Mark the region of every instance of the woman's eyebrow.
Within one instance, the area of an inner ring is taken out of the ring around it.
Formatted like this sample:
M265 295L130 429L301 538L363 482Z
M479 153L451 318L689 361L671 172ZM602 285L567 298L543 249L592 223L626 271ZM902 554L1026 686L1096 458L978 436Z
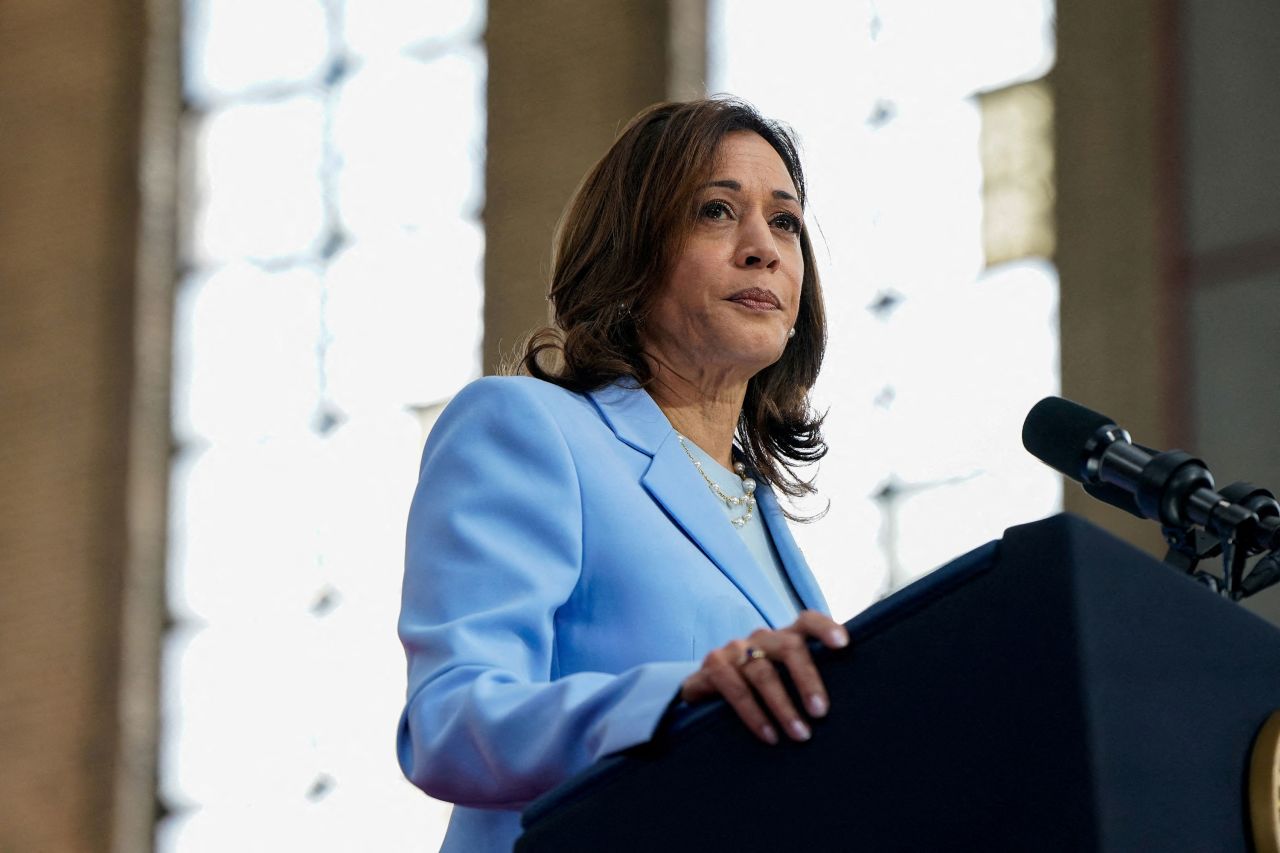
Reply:
M742 186L738 181L730 179L723 179L709 182L706 187L717 187L729 189L736 192L741 192ZM791 201L798 204L799 200L791 193L780 189L776 189L772 191L772 195L775 199Z

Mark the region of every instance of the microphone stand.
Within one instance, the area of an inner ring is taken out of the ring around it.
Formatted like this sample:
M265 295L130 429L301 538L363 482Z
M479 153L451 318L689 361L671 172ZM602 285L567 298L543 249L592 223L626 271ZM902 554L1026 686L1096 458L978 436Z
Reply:
M1164 524L1161 529L1169 548L1164 558L1165 563L1188 574L1217 592L1221 592L1221 585L1218 578L1211 573L1197 570L1198 564L1202 560L1217 556L1222 553L1222 547L1217 537L1207 532L1194 527L1180 527Z
M1280 502L1267 490L1242 481L1223 488L1220 495L1232 504L1246 510L1248 514L1228 525L1219 524L1213 533L1190 525L1162 524L1162 532L1169 547L1163 562L1188 574L1217 593L1236 601L1249 596L1280 582ZM1222 556L1223 570L1221 577L1197 568L1200 562L1218 555ZM1246 576L1245 569L1248 559L1261 553L1266 554Z

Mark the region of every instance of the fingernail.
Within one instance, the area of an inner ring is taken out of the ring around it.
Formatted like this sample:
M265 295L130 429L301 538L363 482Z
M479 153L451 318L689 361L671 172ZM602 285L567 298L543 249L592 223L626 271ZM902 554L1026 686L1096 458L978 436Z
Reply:
M761 730L761 733L764 739L771 745L776 745L778 741L778 736L773 727L769 725L764 725Z
M811 694L808 700L808 705L811 716L816 717L823 717L827 713L828 707L827 701L821 696L817 694Z
M831 631L828 636L829 645L838 648L842 648L848 645L849 641L848 631L841 627Z
M789 730L794 739L801 741L806 741L810 739L811 734L808 726L798 719L789 724Z

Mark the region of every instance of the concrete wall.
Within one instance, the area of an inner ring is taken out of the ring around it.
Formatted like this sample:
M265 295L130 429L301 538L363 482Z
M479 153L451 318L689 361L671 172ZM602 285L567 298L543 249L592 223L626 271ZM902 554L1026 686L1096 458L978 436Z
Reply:
M1187 380L1193 449L1210 463L1219 485L1244 479L1280 492L1280 86L1280 6L1264 0L1236 0L1230 3L1184 0L1179 3L1180 137L1183 145L1181 197L1190 324L1187 346L1191 370ZM1280 624L1280 589L1274 588L1249 602L1253 608Z
M706 13L704 0L625 0L604 4L590 0L496 0L490 4L486 43L489 60L485 225L486 229L484 335L483 356L486 372L492 372L526 332L547 322L550 248L555 224L577 185L608 147L625 122L647 105L673 97L698 97L704 91Z
M1280 386L1274 366L1280 363L1280 136L1280 9L1262 0L1145 0L1123 4L1088 0L1058 4L1059 63L1052 76L1057 100L1058 207L1063 393L1115 418L1147 446L1190 450L1210 463L1220 485L1242 478L1280 490L1280 447L1275 440L1280 419ZM1156 527L1100 505L1069 484L1067 506L1155 553L1164 552ZM1280 589L1251 600L1249 605L1280 623Z
M1165 379L1170 372L1182 371L1167 329L1178 322L1180 301L1169 263L1171 248L1161 215L1172 142L1162 134L1168 97L1162 68L1164 32L1159 0L1117 4L1088 0L1058 6L1058 63L1051 78L1055 94L1058 249L1056 258L1061 278L1061 347L1063 396L1112 416L1145 445L1163 447L1175 442L1185 418ZM1066 507L1153 551L1159 548L1159 529L1091 500L1075 485L1067 484Z
M122 689L139 678L136 662L125 662L125 648L162 619L158 587L167 442L167 310L139 287L153 261L139 260L145 205L140 180L148 14L144 0L11 0L0 9L0 404L0 738L0 851L129 849L148 843L154 801L152 775L154 725L132 714L141 699L144 717L154 718L155 630L141 640L144 696ZM139 624L124 616L139 589L150 595ZM160 338L142 342L138 317L149 317ZM143 374L162 384L139 392L138 377ZM151 513L138 512L143 494Z

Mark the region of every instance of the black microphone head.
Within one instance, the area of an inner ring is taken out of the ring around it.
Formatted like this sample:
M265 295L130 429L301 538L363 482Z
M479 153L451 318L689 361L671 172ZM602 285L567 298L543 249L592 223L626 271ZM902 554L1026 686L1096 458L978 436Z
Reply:
M1050 396L1041 400L1030 410L1023 424L1022 439L1024 446L1032 455L1059 472L1080 482L1083 478L1083 469L1090 448L1099 431L1107 428L1118 429L1110 418L1071 401L1058 397Z

